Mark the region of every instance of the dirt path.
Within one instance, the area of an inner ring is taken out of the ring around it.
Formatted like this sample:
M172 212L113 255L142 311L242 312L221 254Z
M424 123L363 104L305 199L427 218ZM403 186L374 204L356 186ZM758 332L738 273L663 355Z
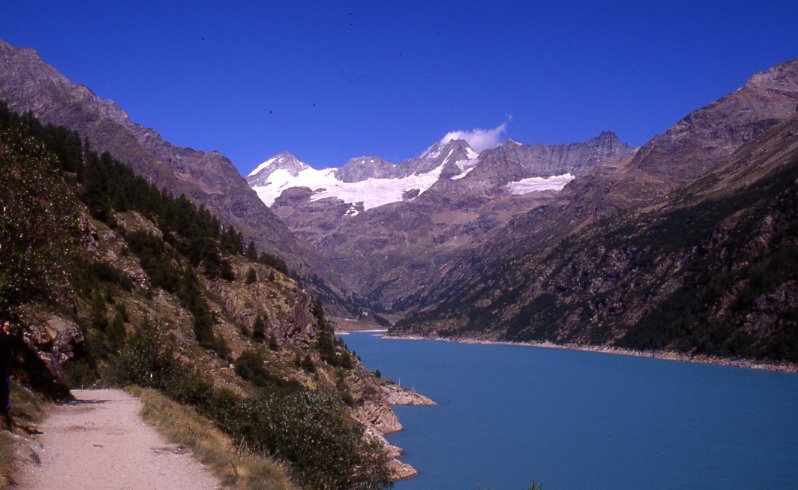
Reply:
M42 445L40 466L26 468L16 479L20 489L84 489L88 488L107 489L213 489L219 486L218 481L199 463L173 445L167 443L138 416L142 404L138 399L121 390L73 390L77 402L56 407L40 427L41 434L38 438Z

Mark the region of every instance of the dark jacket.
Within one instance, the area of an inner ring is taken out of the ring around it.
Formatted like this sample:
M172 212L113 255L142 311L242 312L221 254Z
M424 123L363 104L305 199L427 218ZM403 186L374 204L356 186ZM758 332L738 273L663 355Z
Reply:
M12 358L13 354L12 345L13 340L11 336L7 335L0 331L0 377L4 378L10 376L12 372Z

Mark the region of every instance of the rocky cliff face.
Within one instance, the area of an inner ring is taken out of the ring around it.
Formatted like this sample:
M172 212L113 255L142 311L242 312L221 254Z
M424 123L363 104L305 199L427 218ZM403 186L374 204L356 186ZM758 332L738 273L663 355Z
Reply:
M784 121L795 113L798 96L798 59L772 67L766 73L757 73L741 88L722 98L689 114L670 128L662 135L654 138L640 149L632 165L652 175L661 177L673 186L681 186L709 173L722 165L735 149L741 145L752 140L772 127Z
M394 177L396 168L393 164L375 156L364 156L351 159L343 166L335 172L336 177L342 181L347 183L358 182L371 178L387 178Z

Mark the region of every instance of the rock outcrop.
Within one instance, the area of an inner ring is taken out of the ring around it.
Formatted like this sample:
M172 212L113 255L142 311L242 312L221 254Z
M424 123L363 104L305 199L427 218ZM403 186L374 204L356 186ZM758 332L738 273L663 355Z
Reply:
M318 338L318 321L312 314L312 297L300 289L294 280L281 274L276 274L272 268L234 257L231 264L236 278L246 278L250 270L254 273L255 280L249 285L243 280L233 281L204 279L205 287L214 294L225 315L229 315L235 323L247 326L251 329L258 315L264 320L266 337L273 334L279 345L293 345L306 348L312 345Z
M76 352L84 341L84 336L80 327L72 321L39 305L31 304L20 310L20 325L22 333L19 338L21 343L16 354L18 360L25 368L19 375L31 385L56 397L69 397L68 382L65 376L64 364L75 356Z
M406 479L418 475L417 471L411 466L398 460L402 453L402 449L389 443L385 436L403 429L402 425L391 408L394 405L432 406L437 404L428 398L415 392L399 386L387 380L383 380L368 376L359 375L359 379L353 385L357 387L352 391L362 397L359 404L350 409L354 419L366 426L366 437L377 442L384 447L391 460L389 464L389 469L394 480Z

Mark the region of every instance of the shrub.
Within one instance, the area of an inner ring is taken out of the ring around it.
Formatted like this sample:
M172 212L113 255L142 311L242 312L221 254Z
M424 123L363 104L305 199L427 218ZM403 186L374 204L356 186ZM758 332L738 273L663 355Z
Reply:
M290 463L301 482L309 488L329 489L346 488L378 488L389 484L387 469L387 457L379 446L364 442L362 435L363 428L349 420L341 406L318 392L303 391L297 384L292 392L282 389L264 391L262 395L253 399L246 399L226 390L215 389L199 374L177 360L174 339L166 336L146 321L133 335L110 367L109 378L121 385L135 384L158 389L177 401L194 405L203 413L215 420L221 430L255 450L265 452ZM262 362L256 353L248 353L235 364L237 372L255 376L264 375ZM266 373L267 378L275 379Z
M126 335L124 316L119 310L117 310L112 321L108 327L106 334L109 341L113 349L119 349L124 343Z
M14 125L12 129L0 129L0 165L2 172L0 183L0 238L0 314L7 316L22 303L35 299L53 300L57 292L65 292L70 279L69 268L80 257L79 238L81 234L77 198L73 189L64 180L52 163L54 159L38 141L26 135L22 125Z
M350 488L372 488L389 485L386 467L387 456L377 445L364 442L362 428L349 420L339 405L318 392L301 391L287 395L267 394L255 400L248 408L253 421L249 438L252 445L260 445L274 456L290 462L301 482L309 488L327 489Z
M247 272L247 273L245 281L247 285L253 284L253 283L257 282L257 276L254 270L250 267Z
M117 357L113 359L109 367L108 378L110 382L123 386L133 384L145 387L151 387L164 392L177 401L195 404L206 401L210 396L211 386L204 378L177 359L175 342L173 337L165 335L146 320L135 332Z
M138 256L142 267L149 277L154 285L172 293L176 292L180 284L180 271L174 266L172 258L168 252L163 240L156 236L142 231L129 232L125 237L129 249Z
M119 286L128 291L132 290L133 284L130 278L126 273L107 263L99 261L91 263L90 268L91 274L97 279L101 281L118 284Z
M265 368L264 359L259 352L252 350L247 350L241 354L234 364L236 373L242 378L261 388L270 388L275 391L288 392L295 391L301 388L301 385L292 381L286 381L272 374Z
M274 334L275 333L271 333L269 337L268 344L268 348L273 351L277 351L279 350L279 346L277 342L277 340Z
M302 360L300 364L300 367L304 370L309 373L311 373L315 372L315 367L311 358L309 354L306 354L304 358Z
M252 335L253 339L258 340L262 340L265 335L265 324L263 319L261 315L257 315L255 320L253 324L253 330Z

